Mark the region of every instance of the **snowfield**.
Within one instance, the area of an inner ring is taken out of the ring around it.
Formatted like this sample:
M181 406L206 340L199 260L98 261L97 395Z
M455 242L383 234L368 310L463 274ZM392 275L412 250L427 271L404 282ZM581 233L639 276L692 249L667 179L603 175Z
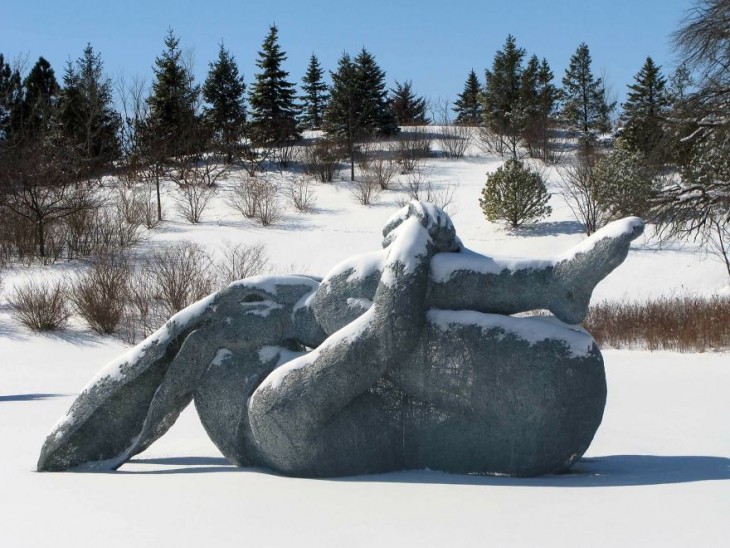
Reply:
M4 295L0 300L0 546L295 546L727 546L730 532L730 352L691 354L604 349L609 397L602 424L586 456L566 475L527 479L449 475L425 470L333 480L290 479L255 469L240 469L229 465L206 436L191 406L168 434L115 473L36 473L35 466L44 437L98 370L129 347L113 337L99 337L76 322L59 334L37 335L20 326L10 317ZM220 249L223 241L265 244L274 273L300 272L321 275L349 256L379 250L382 226L396 210L397 192L385 192L373 207L356 205L345 181L316 185L316 212L301 215L288 208L280 224L265 229L239 216L224 202L225 184L200 225L188 225L168 206L168 221L151 233L142 250L170 241L193 240L212 250ZM461 160L431 159L425 164L437 186L458 182L452 218L465 247L490 255L550 260L586 239L555 188L555 169L545 171L553 193L551 218L512 233L484 220L477 201L487 172L496 169L502 159L475 155ZM626 262L597 287L593 301L691 293L706 295L728 292L728 279L722 263L688 245L659 246L648 232L633 244ZM6 291L24 278L26 271L18 267L2 271ZM56 276L78 268L75 263L35 269L42 276Z

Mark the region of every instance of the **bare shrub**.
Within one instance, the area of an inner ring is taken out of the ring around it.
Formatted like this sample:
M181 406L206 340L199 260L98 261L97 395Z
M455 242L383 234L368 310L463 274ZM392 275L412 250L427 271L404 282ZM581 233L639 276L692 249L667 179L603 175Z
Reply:
M715 296L708 298L692 296L662 297L655 300L643 302L627 302L605 301L591 307L583 325L593 336L600 345L615 348L646 348L650 350L665 350L685 352L700 352L730 348L730 297Z
M472 140L472 128L468 126L453 124L444 124L440 129L438 134L437 141L444 155L448 158L456 159L463 158L468 150Z
M428 128L414 127L408 127L401 132L397 137L394 143L394 147L398 157L398 162L401 164L402 172L407 173L413 171L422 159L430 157L432 141Z
M139 268L130 272L127 285L127 304L121 322L122 339L131 344L135 344L139 340L147 337L164 323L166 319L156 298L155 288L148 261Z
M226 243L222 259L216 263L216 270L218 274L219 282L221 286L226 286L235 281L264 273L268 267L268 258L266 255L264 246L261 244L250 245L240 244L233 246L228 243Z
M271 151L268 149L260 149L247 145L237 149L238 154L237 154L239 163L243 166L246 172L250 177L254 177L258 173L264 171L263 167L269 157Z
M373 148L363 150L358 162L358 166L361 176L374 179L382 190L388 190L391 182L398 172L397 162L392 157L389 150L384 151Z
M271 178L262 176L254 177L249 176L243 179L233 186L227 202L245 217L257 219L263 226L267 226L275 222L280 217L279 197L280 191L279 186Z
M16 286L7 298L14 318L32 330L41 331L57 330L64 326L70 316L70 312L67 302L67 289L64 280L55 282L30 280L23 285Z
M123 317L128 291L128 283L130 275L130 269L124 257L120 255L108 255L93 264L89 270L77 278L72 284L70 290L70 299L76 312L83 318L90 328L101 334L110 334L116 331Z
M306 174L317 177L322 182L332 182L339 169L340 160L345 154L344 150L341 144L334 140L330 139L319 139L313 144L304 148L304 153L303 166Z
M367 172L361 172L359 177L351 183L350 191L356 202L362 205L369 205L376 201L381 189L376 176Z
M195 243L184 241L166 247L155 252L150 258L146 266L157 299L161 307L164 316L169 317L198 300L210 294L215 288L212 260L202 247Z
M186 184L179 186L174 198L176 210L189 222L193 224L199 223L205 210L216 192L214 187L198 184Z
M438 185L433 182L426 172L417 170L407 176L404 181L400 183L400 189L405 195L396 199L396 204L402 207L406 205L412 200L428 202L444 210L452 217L458 212L457 205L455 202L455 194L459 186L458 183L447 183Z
M311 181L306 176L295 176L289 183L287 189L288 196L291 202L298 211L303 212L307 212L312 210L316 202L316 195L312 188Z
M585 233L589 236L608 222L609 216L599 201L598 181L594 173L595 159L594 155L578 155L575 161L558 168L560 179L557 186L562 192L567 203L577 221L583 225Z

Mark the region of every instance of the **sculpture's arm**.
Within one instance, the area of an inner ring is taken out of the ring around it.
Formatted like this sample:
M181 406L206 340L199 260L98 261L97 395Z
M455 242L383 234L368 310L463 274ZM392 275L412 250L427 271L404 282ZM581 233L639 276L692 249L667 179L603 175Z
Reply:
M465 249L458 253L440 253L431 260L431 293L429 301L436 308L461 310L468 309L490 313L510 314L537 309L547 309L567 323L576 324L585 319L593 288L626 258L631 242L643 232L644 223L635 217L612 222L561 256L548 260L507 260L487 257Z
M331 431L327 429L346 406L369 389L391 367L407 356L417 341L425 321L425 313L429 260L437 249L432 236L443 231L443 227L424 227L418 217L413 216L401 224L387 251L387 256L371 306L367 312L326 339L324 343L310 353L280 367L270 374L249 400L249 419L256 444L271 466L279 470L294 473L300 472L316 461L316 455L323 445L332 444L360 447L362 433L352 429Z
M438 253L431 259L431 280L428 301L430 306L443 309L460 310L474 310L480 312L510 314L537 309L548 309L560 319L568 323L579 323L585 317L593 288L625 259L631 242L643 232L643 221L634 217L611 223L561 256L547 260L507 259L491 258L466 249L455 252ZM339 264L326 276L312 302L316 314L325 331L331 333L360 315L368 308L383 266L384 251L351 258ZM319 309L327 312L318 314Z

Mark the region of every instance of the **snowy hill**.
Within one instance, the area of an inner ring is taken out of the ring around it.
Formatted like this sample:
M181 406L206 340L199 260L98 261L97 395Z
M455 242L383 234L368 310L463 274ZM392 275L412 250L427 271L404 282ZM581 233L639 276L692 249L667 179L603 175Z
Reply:
M0 300L0 419L1 459L0 546L184 546L188 545L335 546L475 546L479 545L574 546L719 546L727 544L727 517L730 513L730 397L730 353L684 354L604 350L608 383L608 403L603 422L585 458L568 475L529 479L466 477L421 471L339 480L299 480L230 466L207 438L192 409L187 410L169 434L114 474L40 474L33 471L44 436L98 369L126 348L117 338L97 336L77 323L57 334L37 335L11 320L5 300ZM180 240L196 241L210 250L220 249L224 241L264 244L273 272L300 272L323 275L338 262L352 255L379 249L383 223L397 208L401 193L388 191L372 206L357 205L346 181L316 185L317 201L314 213L301 214L288 207L279 224L264 228L236 213L223 198L228 180L198 225L187 224L168 206L168 221L150 233L141 250ZM585 238L557 190L555 168L547 168L553 212L549 219L513 233L485 220L477 202L487 173L499 166L503 159L474 154L461 160L433 158L424 165L437 188L458 183L451 214L464 245L486 255L545 258L560 254ZM722 263L689 245L658 246L648 234L635 242L625 263L598 286L593 299L632 299L689 293L707 295L728 292L728 279ZM25 269L15 268L3 273L6 290L24 279ZM78 268L73 264L59 264L38 270L51 277Z

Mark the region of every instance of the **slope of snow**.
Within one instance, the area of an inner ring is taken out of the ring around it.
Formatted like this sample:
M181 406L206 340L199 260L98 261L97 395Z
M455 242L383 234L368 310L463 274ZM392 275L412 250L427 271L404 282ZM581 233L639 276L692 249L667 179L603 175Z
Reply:
M3 297L0 302L0 546L241 546L246 544L268 546L465 546L482 545L571 546L725 546L730 512L730 353L682 354L605 350L609 399L602 426L587 454L569 475L531 479L467 477L420 471L338 480L300 480L229 466L205 434L191 407L170 432L115 474L41 474L33 471L44 437L99 368L128 350L117 339L97 337L77 324L57 335L35 335L17 325L10 317ZM315 187L318 199L315 213L299 214L287 209L280 223L265 229L237 215L225 202L226 184L199 225L186 224L167 206L169 221L151 234L139 253L169 241L192 240L219 251L223 241L264 244L274 272L322 275L351 256L380 250L382 227L398 208L398 193L387 191L373 207L356 205L345 180ZM550 261L586 239L560 196L552 196L553 215L541 223L512 232L485 221L477 203L486 174L502 163L500 158L474 156L459 160L431 159L426 166L437 186L458 183L452 218L463 245L481 254ZM598 286L593 299L638 299L652 296L691 293L707 295L727 291L727 273L716 258L700 255L692 245L659 248L649 231L632 245L627 261ZM62 263L35 270L40 276L59 276L75 270L78 265ZM26 277L24 268L3 271L6 290ZM378 266L373 255L354 262L358 276ZM555 169L545 170L554 193Z

